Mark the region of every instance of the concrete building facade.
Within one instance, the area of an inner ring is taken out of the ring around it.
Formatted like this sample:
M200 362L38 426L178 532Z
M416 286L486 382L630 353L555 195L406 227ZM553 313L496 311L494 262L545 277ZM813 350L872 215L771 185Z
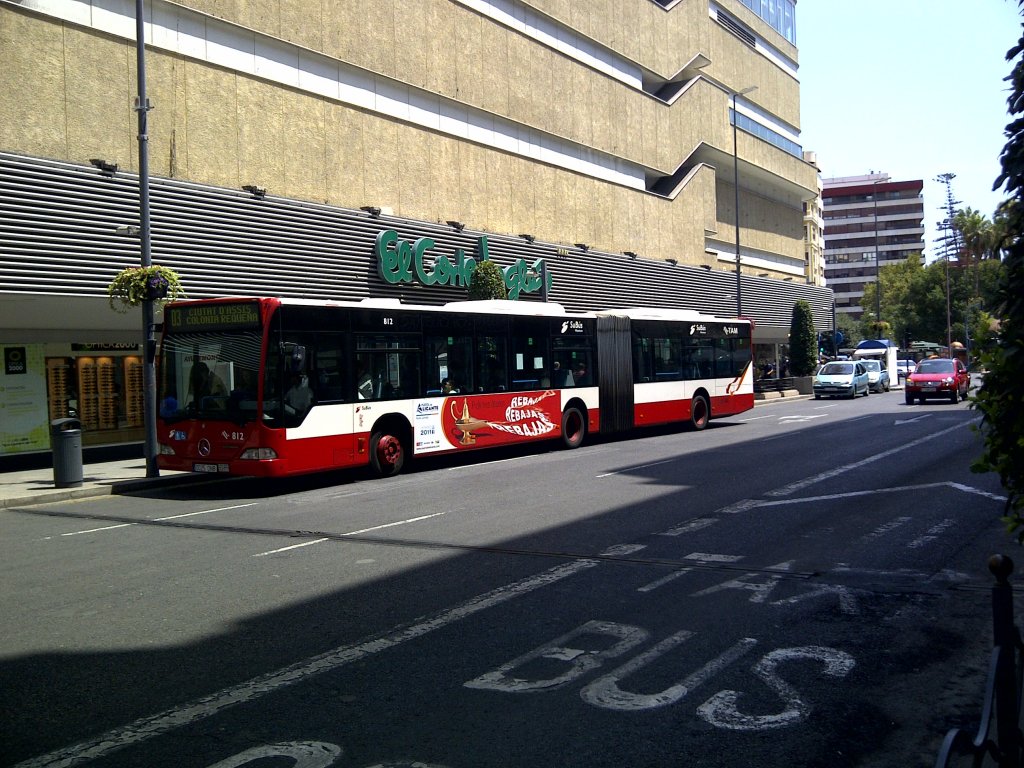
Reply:
M887 173L874 173L861 176L828 178L823 181L823 194L825 229L825 283L834 291L836 312L858 320L867 313L874 317L874 308L861 308L865 285L875 282L877 270L886 265L904 261L913 253L924 254L924 217L923 180L893 181Z
M786 342L792 303L807 299L821 328L830 325L832 292L809 284L803 205L816 196L816 168L805 160L799 142L799 84L794 0L598 0L584 5L566 0L183 0L144 1L149 170L153 193L153 261L178 270L189 297L252 294L337 298L389 296L427 304L459 299L458 292L388 287L372 270L374 237L384 228L435 238L439 253L474 252L483 236L495 261L544 260L551 279L550 299L577 310L644 304L753 316L760 340L775 355ZM134 433L125 408L131 384L127 358L137 357L138 319L109 311L105 288L117 270L139 263L138 241L117 232L139 224L137 79L134 3L93 0L0 0L0 88L0 340L43 366L62 358L76 381L79 356L114 358L107 422L120 425L96 441L130 439ZM33 439L10 438L0 451L38 448L38 424ZM18 402L48 396L49 379ZM28 405L23 420L47 421Z

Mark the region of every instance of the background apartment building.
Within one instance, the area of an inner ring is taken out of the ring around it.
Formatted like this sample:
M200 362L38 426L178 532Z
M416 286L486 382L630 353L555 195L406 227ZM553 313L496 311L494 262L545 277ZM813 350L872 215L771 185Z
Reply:
M825 283L834 291L836 312L860 321L865 312L861 304L866 284L876 282L876 270L886 265L905 261L911 253L924 254L924 209L922 180L894 181L886 173L874 173L862 176L828 178L823 181L823 201L825 228ZM874 309L869 307L866 312L874 317Z
M809 283L804 241L804 203L816 197L816 168L802 158L795 0L531 0L261 0L145 0L145 27L153 262L177 269L189 297L272 295L326 299L387 297L433 305L465 298L465 288L388 285L374 269L374 241L382 231L395 230L401 239L432 238L437 256L488 255L500 265L543 266L552 283L545 297L575 311L651 304L754 318L764 356L777 356L787 341L792 305L806 299L822 329L830 325L832 292ZM0 411L0 424L33 423L31 437L0 438L0 452L45 447L48 396L60 375L79 398L107 397L102 421L86 425L85 441L114 442L138 436L138 410L126 409L141 337L138 316L113 314L107 306L106 287L118 270L139 263L139 240L119 234L139 225L135 3L97 0L0 0L0 91L0 343L30 361L31 380L10 375L1 390L24 412ZM81 375L103 362L102 375L86 392Z

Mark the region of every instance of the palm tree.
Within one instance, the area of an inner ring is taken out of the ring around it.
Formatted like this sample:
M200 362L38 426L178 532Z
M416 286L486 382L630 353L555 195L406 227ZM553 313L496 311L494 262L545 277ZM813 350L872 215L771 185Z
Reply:
M961 250L959 256L964 261L963 266L972 266L975 275L976 293L978 281L978 263L983 259L991 257L995 248L995 232L992 222L977 210L968 207L955 212L952 223L955 230L960 233Z

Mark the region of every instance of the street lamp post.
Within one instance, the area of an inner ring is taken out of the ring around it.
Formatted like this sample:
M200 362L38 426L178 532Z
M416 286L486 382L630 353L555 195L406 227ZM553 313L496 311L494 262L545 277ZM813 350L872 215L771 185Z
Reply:
M138 115L140 228L140 259L142 268L152 266L148 158L148 128L147 115L150 108L146 90L143 0L136 0L136 39L138 94L135 109ZM155 353L156 351L154 301L146 297L142 303L142 316L144 349L143 394L146 470L146 477L156 477L160 474L157 466Z
M882 339L882 333L880 307L881 290L879 260L878 212L877 199L878 195L877 186L880 181L876 179L873 183L873 195L872 193L874 212L874 250L875 272L876 294L876 330L878 339Z
M740 230L740 216L738 160L738 144L737 131L738 115L736 107L737 96L745 95L756 90L758 86L751 86L738 92L731 92L732 104L733 152L734 166L735 218L735 261L737 316L742 316L741 277Z

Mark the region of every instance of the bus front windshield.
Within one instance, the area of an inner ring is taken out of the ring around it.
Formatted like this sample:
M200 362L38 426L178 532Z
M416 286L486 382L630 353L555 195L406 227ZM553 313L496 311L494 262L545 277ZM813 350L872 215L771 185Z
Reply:
M168 334L164 339L161 353L158 404L160 416L169 422L189 418L225 419L241 423L258 418L259 412L258 392L261 339L259 331Z

